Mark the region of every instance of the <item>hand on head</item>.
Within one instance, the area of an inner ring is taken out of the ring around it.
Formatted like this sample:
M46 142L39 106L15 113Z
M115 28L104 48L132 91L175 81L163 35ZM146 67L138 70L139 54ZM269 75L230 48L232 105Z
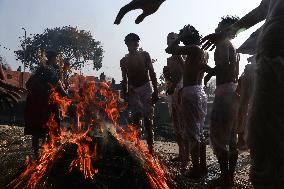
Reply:
M124 16L124 15L133 10L140 9L144 10L142 14L138 16L135 22L137 24L141 23L144 19L146 17L154 13L158 10L160 6L165 0L132 0L130 3L121 8L115 20L114 24L115 24L119 25Z
M203 50L207 50L209 49L210 51L214 50L214 49L218 43L219 43L225 40L226 38L226 36L224 32L217 32L219 33L215 33L205 36L201 41L202 45L203 43L202 48Z

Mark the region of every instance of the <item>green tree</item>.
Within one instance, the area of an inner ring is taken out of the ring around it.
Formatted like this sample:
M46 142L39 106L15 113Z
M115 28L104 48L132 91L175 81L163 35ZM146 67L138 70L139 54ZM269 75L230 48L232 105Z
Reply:
M93 65L93 69L99 70L102 66L103 52L104 52L100 41L96 41L92 36L90 32L84 30L80 30L79 31L77 27L66 26L62 27L58 27L51 29L45 29L43 33L34 35L25 39L21 39L21 49L15 52L17 59L22 61L26 66L32 70L36 67L41 63L41 58L39 58L39 53L44 51L51 50L57 51L61 53L62 58L66 58L70 59L70 65L71 69L80 70L87 64L89 64L91 61Z

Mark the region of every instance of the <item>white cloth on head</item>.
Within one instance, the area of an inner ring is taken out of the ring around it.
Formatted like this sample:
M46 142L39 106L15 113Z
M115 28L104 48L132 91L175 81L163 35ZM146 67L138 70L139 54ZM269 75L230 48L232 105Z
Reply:
M215 91L215 97L214 101L211 115L210 134L210 140L213 147L215 151L220 149L228 151L229 145L233 143L236 144L237 141L235 125L238 111L238 103L236 91L237 84L232 82L231 83L227 83L220 85L218 85Z
M205 118L207 111L207 97L201 85L197 85L193 86L188 86L183 88L182 91L181 103L182 117L182 121L183 134L184 140L186 140L190 142L190 146L194 145L196 142L200 142L203 136L203 130L205 119Z
M153 107L151 98L152 96L152 88L149 82L144 85L139 87L137 87L129 86L128 92L129 90L128 101L128 107L132 114L139 114L146 117L151 118L152 118L153 114Z

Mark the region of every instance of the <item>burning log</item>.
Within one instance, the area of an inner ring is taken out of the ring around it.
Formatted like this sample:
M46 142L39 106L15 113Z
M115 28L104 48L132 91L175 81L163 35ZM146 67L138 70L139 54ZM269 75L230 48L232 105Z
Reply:
M141 140L135 127L130 125L126 126L120 126L117 121L119 117L120 108L118 102L118 96L109 87L108 83L102 83L97 90L95 83L87 83L74 97L77 104L77 114L79 122L75 130L65 130L60 128L52 115L46 125L49 130L49 139L47 143L43 145L43 149L39 160L32 163L16 178L8 184L7 188L19 189L22 188L49 188L53 189L62 188L114 188L162 189L175 188L175 183L167 170L159 161L157 157L152 156L149 152L146 144ZM64 98L54 91L50 97L50 102L59 105L63 110L63 115L67 115L67 109L71 104L70 99ZM91 133L101 133L99 137ZM85 124L79 121L84 120ZM74 126L69 127L74 129Z

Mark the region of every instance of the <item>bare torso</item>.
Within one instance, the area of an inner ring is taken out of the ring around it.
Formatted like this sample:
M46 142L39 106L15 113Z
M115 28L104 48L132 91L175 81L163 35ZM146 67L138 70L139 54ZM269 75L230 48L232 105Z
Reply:
M167 65L171 71L171 76L172 82L176 83L175 84L179 83L182 79L184 67L184 62L181 56L179 55L175 55L171 56L171 57L167 59Z
M122 60L122 64L124 64L120 66L124 67L126 72L128 81L128 85L130 85L134 87L139 87L149 82L148 68L149 60L147 60L148 56L148 53L146 52L137 52L137 54L131 55L132 54L127 54Z
M203 67L205 63L206 64L204 53L198 46L193 46L188 54L185 62L183 79L183 83L184 87L189 86L200 85L202 84L202 80L204 76L204 71Z
M220 85L225 83L236 82L236 77L238 74L238 68L236 60L236 51L231 42L228 41L216 46L214 57L216 68L216 85Z

